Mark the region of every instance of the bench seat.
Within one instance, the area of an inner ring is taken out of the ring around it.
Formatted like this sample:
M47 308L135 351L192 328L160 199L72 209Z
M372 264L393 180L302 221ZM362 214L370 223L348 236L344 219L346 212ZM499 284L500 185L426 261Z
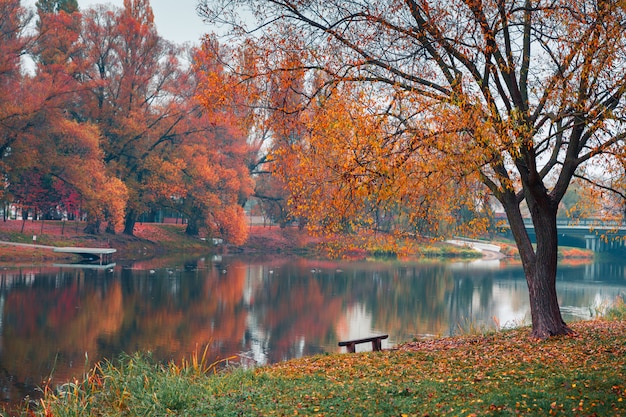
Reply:
M358 339L344 341L340 341L337 345L341 347L345 346L349 353L354 353L356 345L358 344L370 342L372 343L372 351L380 351L382 346L382 340L388 338L388 334L382 335L374 336Z

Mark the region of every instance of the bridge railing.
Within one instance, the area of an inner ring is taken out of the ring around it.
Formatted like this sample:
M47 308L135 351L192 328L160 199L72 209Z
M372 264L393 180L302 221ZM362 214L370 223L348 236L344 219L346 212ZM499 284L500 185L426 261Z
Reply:
M575 219L564 218L560 219L557 219L557 227L580 226L585 226L599 228L617 228L626 226L622 221L609 220L595 219ZM528 218L524 218L524 222L525 226L529 227L533 227L532 219Z

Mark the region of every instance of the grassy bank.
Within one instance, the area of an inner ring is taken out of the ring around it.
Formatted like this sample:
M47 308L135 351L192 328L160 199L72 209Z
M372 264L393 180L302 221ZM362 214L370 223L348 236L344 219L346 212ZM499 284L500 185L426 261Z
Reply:
M0 262L16 261L33 262L43 262L52 260L67 259L68 255L54 253L50 250L36 248L33 244L50 246L111 247L118 249L115 259L129 259L148 258L167 253L203 253L215 249L207 241L184 234L185 226L181 224L172 224L140 223L135 226L134 236L102 233L97 235L84 233L85 223L56 221L36 222L7 221L0 223L0 240L30 245L18 247L0 244ZM352 258L391 257L396 258L401 256L473 258L480 257L480 253L469 249L441 243L430 244L424 241L396 239L392 236L383 234L366 234L362 236L321 238L308 235L306 231L293 228L251 226L248 231L249 239L244 245L223 247L218 250L234 253L294 254L338 258Z
M168 224L137 224L134 236L104 233L98 234L88 234L84 232L85 222L75 222L47 221L43 223L30 221L23 223L19 221L0 222L0 241L28 244L34 246L13 246L0 244L0 262L43 262L64 259L71 259L71 255L55 253L48 249L37 248L33 245L91 247L112 247L118 249L115 259L142 259L173 252L204 253L212 249L208 242L184 234L184 225Z
M598 320L573 324L576 335L543 341L530 341L528 328L485 334L407 343L392 350L357 354L335 354L310 357L252 370L237 369L217 372L200 358L179 364L160 365L144 355L123 358L120 362L102 364L88 373L84 381L73 381L56 390L50 389L35 416L117 416L121 415L182 416L286 416L299 415L322 416L362 415L399 416L552 415L573 416L626 416L626 320Z

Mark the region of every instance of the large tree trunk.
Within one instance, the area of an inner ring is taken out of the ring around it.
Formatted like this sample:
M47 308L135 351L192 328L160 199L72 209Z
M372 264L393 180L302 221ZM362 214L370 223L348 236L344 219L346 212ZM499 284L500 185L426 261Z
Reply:
M556 209L551 207L542 208L531 202L529 205L536 235L536 250L532 245L517 204L505 204L505 208L512 232L515 238L525 273L529 292L532 326L532 336L543 339L553 336L572 333L571 329L565 323L561 316L556 289L556 280L558 253L558 236L556 222Z
M100 234L100 230L101 222L100 220L88 220L88 221L84 229L84 232L90 234Z
M556 222L556 212L552 213L538 212L533 217L533 222L535 226L536 242L536 249L533 263L524 266L529 290L533 335L535 337L544 339L552 336L571 333L569 328L562 319L556 289L556 279L558 255L558 236Z
M535 275L526 273L527 282L528 284L532 323L532 336L537 338L544 339L553 336L573 333L563 320L559 308L555 283L555 278L556 274L549 273L542 268L535 268Z
M131 236L134 236L134 227L137 221L137 216L135 210L130 209L127 213L125 217L123 234Z
M195 237L199 236L200 223L199 219L193 216L189 216L187 224L185 231L185 234L189 236Z

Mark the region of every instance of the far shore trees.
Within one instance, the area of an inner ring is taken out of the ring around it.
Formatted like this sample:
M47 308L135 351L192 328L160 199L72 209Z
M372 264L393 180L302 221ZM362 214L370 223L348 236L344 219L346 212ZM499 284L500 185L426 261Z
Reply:
M197 95L199 69L192 62L197 51L172 44L158 35L149 0L125 0L123 8L98 5L81 11L76 0L37 0L35 14L21 7L19 0L0 0L0 177L2 202L19 204L38 213L61 210L71 216L79 211L87 220L86 231L99 234L106 223L106 232L133 234L135 224L142 214L168 208L185 214L188 220L186 232L191 235L207 234L234 243L242 243L248 234L241 204L252 190L245 157L248 152L245 135L238 129L237 114L222 118L220 102L199 102ZM222 87L215 83L212 88L218 92Z
M160 208L169 208L186 214L188 235L198 235L202 229L212 236L225 238L237 244L245 240L245 224L239 202L242 193L247 194L246 183L251 180L230 172L235 166L245 168L244 161L226 143L245 142L245 136L231 129L234 124L232 118L210 117L209 111L218 111L221 105L218 101L202 104L195 98L200 69L191 62L199 51L189 51L168 42L158 35L149 2L145 0L125 0L123 9L98 6L85 12L82 39L84 50L82 57L84 71L82 75L91 88L83 97L86 118L97 123L103 134L104 161L108 169L127 186L128 193L123 232L132 236L135 224L143 213ZM224 211L236 213L235 217L222 215ZM217 92L221 85L212 85ZM224 216L229 226L224 228Z
M119 183L105 174L99 143L99 132L93 124L75 118L69 108L80 87L74 75L76 68L72 59L75 50L77 20L61 8L55 7L53 1L39 2L48 5L37 13L37 33L29 33L28 26L35 15L18 6L19 1L3 0L0 4L0 26L2 34L0 66L0 172L3 184L1 193L4 201L16 203L26 210L36 211L43 214L59 207L74 211L77 199L81 200L82 210L91 216L103 218L106 206L112 223L122 219L124 200L108 198L117 194ZM30 71L24 70L23 59L26 55L32 58Z
M595 172L623 174L625 126L626 60L625 3L602 0L467 0L321 1L201 0L199 8L206 20L231 26L234 38L249 38L269 65L250 77L276 72L305 71L309 87L300 92L310 104L303 118L318 110L326 119L325 138L338 142L334 148L318 148L305 140L295 152L300 156L344 148L328 165L314 167L339 177L354 196L372 196L334 203L336 207L401 201L417 210L425 197L444 202L467 191L465 184L480 184L503 205L521 257L529 289L533 336L543 338L572 332L560 315L556 289L558 239L556 221L558 207L574 177L609 191L622 191L607 181L598 182ZM340 118L330 117L321 99L333 104L341 93L367 108L356 115L348 108ZM533 245L525 228L520 205L526 203L536 231L537 244ZM310 199L311 183L297 182L292 186L293 199ZM408 200L393 190L408 185L415 188ZM276 56L291 56L294 66L284 66L287 61ZM342 185L322 180L315 187Z
M175 182L178 176L163 176L159 168L176 162L169 158L178 137L177 126L184 117L176 103L176 84L182 76L175 46L170 44L159 36L154 25L152 10L147 0L125 0L123 9L99 6L84 13L84 28L81 38L83 53L81 57L82 76L91 88L83 95L82 116L98 125L103 135L102 147L104 154L103 160L110 172L124 183L128 190L128 198L123 225L123 232L132 236L135 224L142 213L150 209L159 194L154 189L157 183L159 188L176 190Z

